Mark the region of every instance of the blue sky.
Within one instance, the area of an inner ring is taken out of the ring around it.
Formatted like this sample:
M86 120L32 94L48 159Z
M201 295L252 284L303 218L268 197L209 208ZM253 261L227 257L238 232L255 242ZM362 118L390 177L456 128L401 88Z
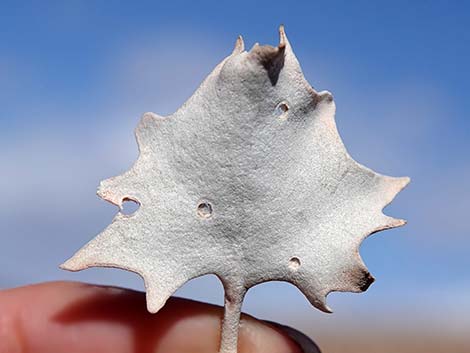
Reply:
M247 312L296 325L301 318L326 326L346 322L361 314L365 322L373 326L374 317L407 313L408 320L425 320L427 324L449 322L448 327L461 327L470 313L470 225L468 221L470 206L470 104L468 84L470 80L470 5L463 1L387 1L223 2L154 2L83 1L19 3L0 1L0 188L3 198L0 208L0 287L57 279L72 279L142 288L141 279L132 274L110 269L95 269L73 274L58 270L56 266L109 224L117 208L100 200L94 193L99 181L127 170L138 154L132 131L143 112L152 111L164 115L177 109L219 61L230 53L238 33L243 35L248 49L256 42L275 45L278 40L277 28L282 22L308 81L317 89L331 91L336 99L338 128L352 157L383 174L412 177L412 182L385 212L410 221L406 227L377 234L364 242L360 252L377 281L364 295L333 294L328 302L336 312L332 317L314 311L298 291L288 284L270 283L254 288L246 300ZM221 304L222 288L213 277L192 281L178 294Z

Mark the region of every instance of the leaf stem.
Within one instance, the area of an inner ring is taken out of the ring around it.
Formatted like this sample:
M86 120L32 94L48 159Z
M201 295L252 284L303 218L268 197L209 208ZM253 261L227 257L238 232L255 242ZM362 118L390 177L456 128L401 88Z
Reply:
M239 289L234 291L225 289L224 317L222 324L220 349L218 353L237 353L238 340L241 311L242 304L246 291L246 289L237 288Z

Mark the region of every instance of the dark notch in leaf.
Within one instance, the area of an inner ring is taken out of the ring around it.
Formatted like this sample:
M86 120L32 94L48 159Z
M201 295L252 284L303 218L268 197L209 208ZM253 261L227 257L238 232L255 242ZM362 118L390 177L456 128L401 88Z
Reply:
M251 53L260 63L266 70L271 83L273 86L277 83L279 76L280 72L284 66L285 54L285 43L281 43L278 47L274 47L269 45L260 46L256 44L251 51Z

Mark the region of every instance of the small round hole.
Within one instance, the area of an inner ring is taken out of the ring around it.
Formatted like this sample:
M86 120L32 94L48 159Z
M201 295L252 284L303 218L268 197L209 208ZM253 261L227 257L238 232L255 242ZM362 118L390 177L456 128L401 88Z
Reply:
M301 263L300 264L300 259L296 257L292 257L289 261L289 262L288 266L290 270L295 271L300 267Z
M279 106L279 110L283 113L287 112L289 108L288 107L286 103L281 103Z
M283 116L288 112L289 108L288 104L286 102L282 102L278 104L275 109L275 114L277 117L281 117Z
M212 206L209 202L205 201L203 201L199 203L197 207L197 213L200 218L206 219L210 217L211 217L213 211Z
M137 201L129 198L124 198L122 202L121 210L120 212L125 215L129 216L134 214L139 209L140 205L141 204Z

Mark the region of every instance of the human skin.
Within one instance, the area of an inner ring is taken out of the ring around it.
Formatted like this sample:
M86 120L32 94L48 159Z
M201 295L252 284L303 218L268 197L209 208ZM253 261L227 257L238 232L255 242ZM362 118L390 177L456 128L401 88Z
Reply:
M0 291L0 353L83 353L87 352L114 353L217 353L219 348L221 319L223 315L223 308L216 306L180 298L170 298L164 307L156 314L147 313L144 293L121 288L98 286L74 282L50 282ZM262 353L296 353L303 351L282 329L243 314L240 329L239 352Z

